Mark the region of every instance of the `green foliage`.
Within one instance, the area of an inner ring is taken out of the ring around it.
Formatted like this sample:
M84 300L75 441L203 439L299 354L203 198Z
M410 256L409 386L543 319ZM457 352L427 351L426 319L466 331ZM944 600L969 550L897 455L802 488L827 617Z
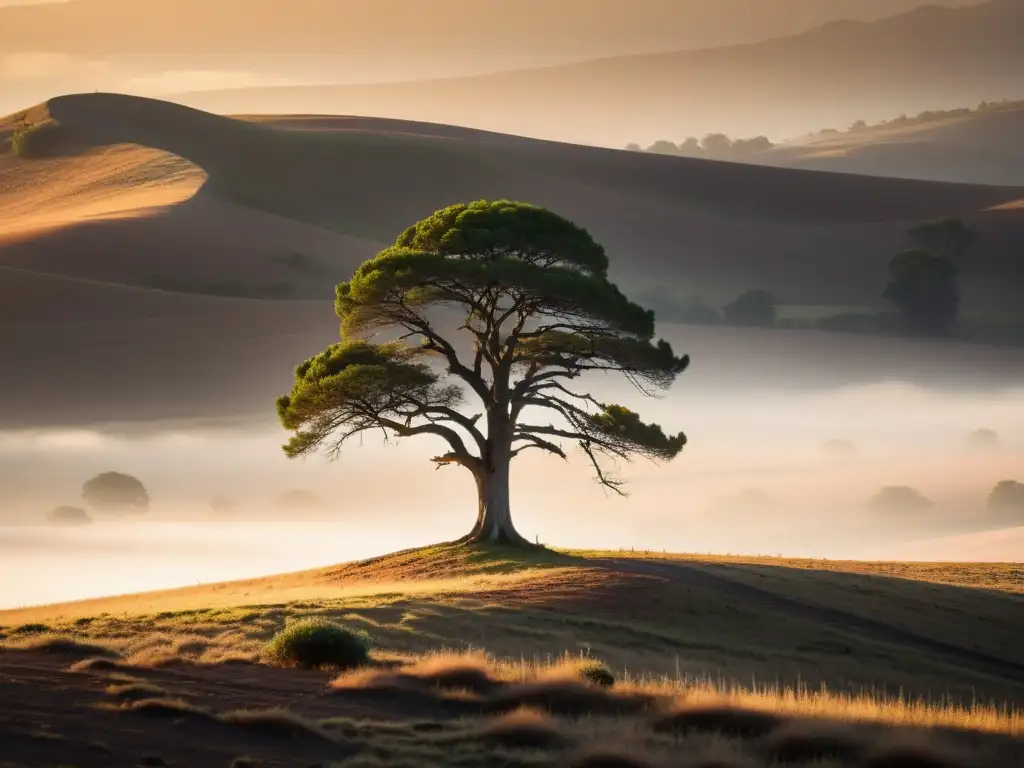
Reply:
M893 303L899 310L906 328L912 332L941 336L949 335L955 325L959 312L960 299L956 269L949 260L922 249L911 249L896 255L889 263L891 280L882 297Z
M10 138L10 144L12 152L21 157L26 157L29 153L29 144L32 133L38 130L38 126L22 124L15 129Z
M638 414L622 406L617 405L601 404L600 412L589 415L589 420L595 432L608 441L621 445L624 450L654 459L670 460L681 452L687 441L685 434L666 435L661 425L644 423Z
M83 485L82 498L90 506L103 510L117 512L139 512L147 510L149 506L149 498L145 486L135 477L117 472L106 472L92 478Z
M354 630L321 618L312 618L297 621L289 625L275 635L266 645L265 651L268 658L278 664L299 666L305 668L329 667L350 668L366 664L369 660L369 654L372 644L370 636L362 630Z
M690 362L687 356L677 357L666 341L654 341L654 313L628 299L607 277L608 255L586 230L544 208L520 202L482 200L448 206L405 230L391 246L360 266L350 280L337 285L335 306L344 340L298 366L292 391L277 400L278 413L284 427L295 432L284 451L292 458L324 447L333 456L349 438L374 429L402 437L429 434L446 441L451 450L433 461L463 466L473 472L481 489L496 472L507 483L507 463L525 449L535 448L566 457L553 437L575 442L591 460L602 484L618 487L598 466L598 456L673 458L686 443L683 435L666 435L660 426L644 424L636 414L564 386L589 371L622 372L642 392L668 387ZM470 416L458 410L464 400L464 388L473 394L483 410ZM371 334L400 332L402 341L374 344L361 339ZM529 423L523 414L542 412L569 425ZM448 378L429 362L440 360ZM447 332L438 328L439 318L446 318Z
M398 343L376 345L359 339L339 342L297 366L292 392L277 399L277 412L283 427L296 432L284 449L288 456L297 456L316 449L343 423L349 427L335 446L339 448L344 440L369 430L389 426L400 434L405 428L402 421L420 407L452 408L459 403L462 397L459 388L439 386L437 375L424 363L414 362L423 355L423 350Z
M25 159L35 159L45 157L50 154L59 138L58 124L52 120L46 120L34 123L28 123L23 115L22 121L14 130L9 139L11 150L15 155Z
M777 318L777 303L775 298L770 292L763 290L751 290L742 294L723 308L723 314L726 321L734 324L748 326L769 326L774 325Z

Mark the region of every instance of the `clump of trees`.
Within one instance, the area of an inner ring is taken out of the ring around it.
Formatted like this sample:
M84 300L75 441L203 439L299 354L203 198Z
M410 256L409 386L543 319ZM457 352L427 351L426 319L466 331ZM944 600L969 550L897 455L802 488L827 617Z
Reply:
M889 263L890 281L883 294L884 298L896 306L905 330L917 334L932 336L949 336L956 324L960 307L960 295L956 267L947 259L922 248L906 250L892 258Z
M689 137L679 144L666 140L655 141L645 149L635 143L628 144L626 149L630 151L643 151L647 153L724 160L737 160L747 158L772 149L774 145L765 135L746 139L733 139L722 133L710 133L703 138Z
M53 525L71 527L77 527L91 524L93 521L88 512L84 509L72 506L58 506L49 512L47 516L48 521Z
M150 502L148 493L143 483L133 476L117 472L105 472L90 479L82 487L82 498L87 505L98 510L121 514L143 512L148 510Z
M778 301L771 292L760 289L756 289L745 292L720 308L715 306L701 296L692 296L682 301L668 286L661 285L643 290L639 296L642 301L655 309L661 318L669 321L690 324L706 325L723 324L767 327L774 325L778 316Z
M1011 480L1003 480L996 484L987 497L987 507L992 512L1002 514L1010 513L1016 516L1024 516L1024 483Z
M322 450L335 457L350 439L375 430L401 438L428 436L445 447L432 460L438 467L461 466L475 479L478 503L476 523L464 540L532 546L513 525L509 485L511 461L526 451L537 450L567 459L566 446L577 446L591 463L600 484L622 494L622 483L606 462L640 457L669 461L682 451L687 437L644 421L630 408L602 401L579 386L589 372L621 373L645 396L668 388L690 363L687 356L677 356L667 341L654 339L654 313L631 301L608 279L609 256L587 231L547 209L521 202L483 200L446 207L408 228L386 249L357 269L352 279L336 286L336 311L342 323L342 340L296 367L292 392L277 399L277 411L283 426L295 434L283 448L291 458ZM395 341L374 342L373 334L398 333Z
M884 512L908 513L925 511L935 506L934 502L927 498L918 490L908 486L887 486L878 491L868 502L867 507L873 511Z
M955 264L960 263L976 242L978 234L957 217L946 217L941 219L919 225L909 230L908 236L916 247Z

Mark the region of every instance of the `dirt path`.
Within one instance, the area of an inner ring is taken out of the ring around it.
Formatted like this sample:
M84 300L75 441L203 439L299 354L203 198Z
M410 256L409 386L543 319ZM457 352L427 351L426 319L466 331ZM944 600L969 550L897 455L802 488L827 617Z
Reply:
M904 630L886 623L834 608L820 606L789 598L709 572L699 567L679 562L637 560L628 558L609 558L591 561L597 566L627 573L660 577L677 582L715 590L740 600L751 601L790 615L808 619L882 642L930 652L998 678L1024 684L1024 665Z

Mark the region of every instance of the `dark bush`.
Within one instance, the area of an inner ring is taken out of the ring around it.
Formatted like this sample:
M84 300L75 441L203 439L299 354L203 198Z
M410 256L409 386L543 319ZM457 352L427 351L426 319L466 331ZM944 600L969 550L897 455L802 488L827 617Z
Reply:
M869 508L877 511L910 512L924 511L933 507L935 503L928 499L915 489L907 486L889 486L883 488L870 499L868 503Z
M612 687L616 681L614 675L608 667L599 661L590 661L579 666L577 670L578 675L584 680L603 687Z
M322 618L312 618L298 621L286 627L272 638L266 646L266 653L269 659L279 664L296 665L305 668L328 667L350 668L366 664L369 660L369 652L372 644L370 636L362 630L354 630Z
M988 495L987 504L989 510L998 513L1011 512L1024 513L1024 483L1011 480L1003 480L996 484Z
M149 508L149 498L145 486L135 477L117 472L106 472L92 478L83 485L82 498L88 505L99 509L116 512L142 512Z
M83 526L93 523L92 519L86 510L77 507L69 506L58 506L50 512L47 516L48 521L53 525L66 526Z

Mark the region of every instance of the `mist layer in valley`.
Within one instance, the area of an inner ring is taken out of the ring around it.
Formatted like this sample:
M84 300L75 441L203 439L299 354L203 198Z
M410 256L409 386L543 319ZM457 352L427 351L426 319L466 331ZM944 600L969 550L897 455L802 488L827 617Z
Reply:
M993 510L986 504L989 491L1002 479L1024 480L1024 389L928 387L891 380L803 388L720 380L717 388L698 373L687 383L687 373L664 400L649 400L610 382L594 381L593 392L636 407L668 427L685 429L691 442L674 464L654 465L643 461L619 467L628 484L629 498L609 496L593 480L584 457L570 454L570 462L527 454L513 465L513 508L519 530L530 539L557 546L867 559L1024 560L1024 510ZM458 537L472 525L476 492L468 474L456 468L436 472L427 459L437 451L430 438L387 444L372 437L348 449L336 463L322 458L288 461L278 449L286 434L266 417L226 426L152 422L117 428L51 428L0 432L0 553L7 572L20 574L0 586L0 608L238 578L315 567ZM148 510L119 514L92 508L81 497L83 482L106 470L127 473L144 482L150 501ZM52 511L61 506L82 508L86 519L56 520Z

